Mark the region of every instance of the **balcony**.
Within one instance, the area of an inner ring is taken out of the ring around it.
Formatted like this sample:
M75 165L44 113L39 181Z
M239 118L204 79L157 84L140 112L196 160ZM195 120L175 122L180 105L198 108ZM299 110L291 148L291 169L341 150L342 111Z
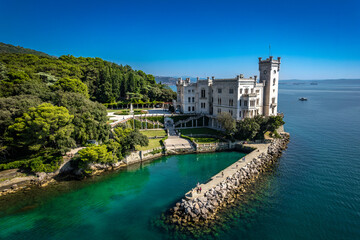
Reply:
M259 108L256 106L242 106L239 108L250 110L255 110Z
M245 93L241 95L243 96L242 97L246 98L245 97L247 98L250 97L257 97L258 94L256 93Z

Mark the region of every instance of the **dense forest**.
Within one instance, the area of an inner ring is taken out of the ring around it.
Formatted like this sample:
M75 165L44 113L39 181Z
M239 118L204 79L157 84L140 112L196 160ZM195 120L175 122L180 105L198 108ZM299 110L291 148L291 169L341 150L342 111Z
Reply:
M51 56L43 52L42 52L27 48L24 48L20 46L15 46L13 45L0 42L0 54L7 53L13 53L28 54L32 54L40 56L50 57L54 57L55 56Z
M119 129L111 133L104 104L128 101L134 102L169 101L176 97L175 93L165 85L157 84L154 77L139 70L134 70L128 65L124 66L105 61L99 58L88 58L68 56L62 56L58 58L31 54L7 53L0 53L0 170L19 167L26 168L32 171L53 171L58 167L62 155L71 148L87 144L88 140L95 140L106 145L99 148L89 148L88 154L97 154L98 159L109 159L113 160L121 157L136 144L142 145L147 143L139 132L133 130ZM100 158L99 153L104 154L104 147L111 158Z

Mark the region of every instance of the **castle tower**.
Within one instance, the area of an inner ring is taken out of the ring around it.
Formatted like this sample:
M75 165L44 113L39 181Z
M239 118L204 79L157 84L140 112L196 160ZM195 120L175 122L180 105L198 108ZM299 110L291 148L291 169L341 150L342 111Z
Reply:
M263 116L277 116L278 94L278 86L279 78L280 62L281 58L279 57L275 61L271 55L268 59L264 60L260 57L259 60L260 82L264 83L263 100Z

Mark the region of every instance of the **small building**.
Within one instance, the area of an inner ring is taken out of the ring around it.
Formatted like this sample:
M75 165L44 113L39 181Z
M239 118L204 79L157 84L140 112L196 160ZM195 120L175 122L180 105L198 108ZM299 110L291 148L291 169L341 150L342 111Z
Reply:
M222 112L229 112L237 121L247 117L253 117L257 115L272 116L277 115L278 92L278 88L280 65L280 56L276 60L271 56L265 60L259 59L259 80L257 76L246 78L242 74L238 75L234 78L226 79L215 79L215 77L204 79L199 79L194 83L190 82L190 77L185 80L179 78L177 82L177 108L180 112L188 114L203 114L210 115L215 117Z

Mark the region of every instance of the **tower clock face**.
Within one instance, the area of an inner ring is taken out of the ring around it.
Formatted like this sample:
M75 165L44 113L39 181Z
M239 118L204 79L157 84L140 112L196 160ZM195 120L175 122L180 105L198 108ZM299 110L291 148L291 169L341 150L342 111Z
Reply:
M263 73L266 74L267 72L267 70L264 70Z

